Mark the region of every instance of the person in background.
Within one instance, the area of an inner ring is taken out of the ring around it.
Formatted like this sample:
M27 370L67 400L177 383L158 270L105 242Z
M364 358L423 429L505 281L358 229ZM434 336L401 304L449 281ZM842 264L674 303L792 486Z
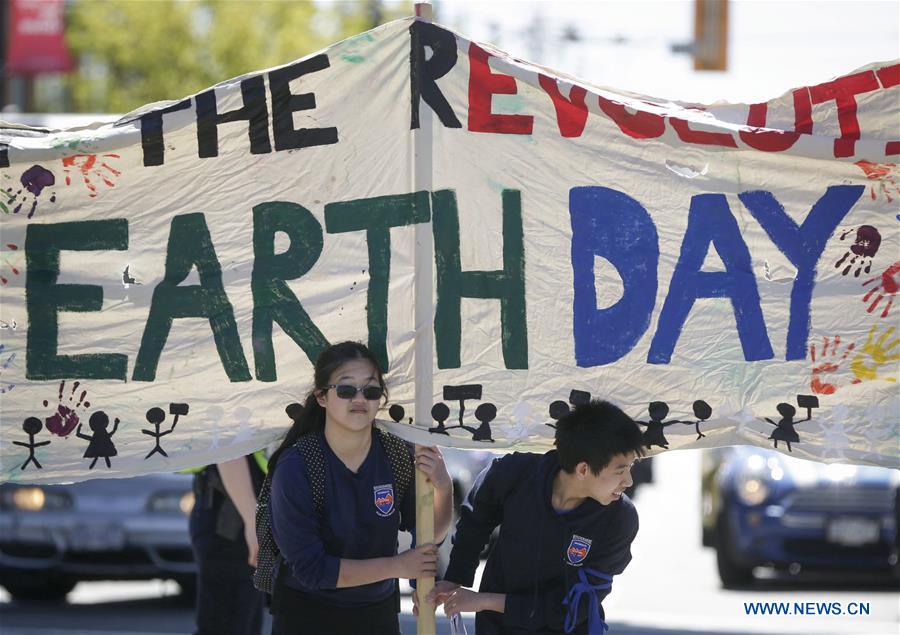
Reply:
M255 526L256 498L265 476L266 465L264 453L260 452L204 468L194 476L195 503L190 518L190 530L193 550L197 566L196 635L260 635L262 624L265 596L252 585L252 574L256 564L258 547Z
M629 472L636 459L644 455L642 435L638 425L615 405L596 400L578 406L558 420L555 441L556 449L545 454L513 453L496 460L480 474L462 507L444 580L437 583L425 601L444 605L446 614L451 617L462 612L476 612L477 635L501 635L571 633L602 635L606 627L601 601L610 592L613 576L621 573L631 559L630 546L638 530L638 512L623 491L633 483ZM487 559L479 591L470 590L481 553L498 524L501 532Z

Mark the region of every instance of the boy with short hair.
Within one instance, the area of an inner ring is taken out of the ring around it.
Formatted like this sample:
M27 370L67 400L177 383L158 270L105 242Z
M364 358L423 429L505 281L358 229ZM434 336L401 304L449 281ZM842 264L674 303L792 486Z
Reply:
M479 476L461 510L447 572L427 598L430 603L444 604L447 615L475 611L478 635L513 635L521 633L584 633L601 635L606 628L601 601L609 593L613 576L622 572L631 560L630 546L638 530L637 512L623 491L632 484L630 470L635 460L645 454L638 425L616 406L604 401L595 400L577 407L558 420L555 443L557 449L543 454L517 453L498 458ZM472 585L481 552L498 524L500 535L489 555L478 593L463 587Z

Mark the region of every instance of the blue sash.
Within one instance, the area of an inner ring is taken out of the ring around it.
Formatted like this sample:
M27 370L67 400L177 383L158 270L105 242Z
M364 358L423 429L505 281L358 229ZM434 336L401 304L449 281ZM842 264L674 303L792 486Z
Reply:
M596 595L597 591L611 589L612 577L596 570L585 567L578 570L579 581L573 585L564 599L563 604L568 607L564 627L566 633L571 633L576 625L579 605L583 596L587 595L588 603L588 635L603 635L609 628L601 616L601 607ZM602 581L596 584L590 584L588 576Z

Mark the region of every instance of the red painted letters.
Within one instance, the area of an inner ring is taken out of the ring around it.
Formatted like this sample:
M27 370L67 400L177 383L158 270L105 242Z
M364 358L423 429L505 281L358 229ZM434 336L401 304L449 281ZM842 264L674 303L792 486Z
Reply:
M688 120L674 117L670 117L669 120L672 127L682 141L703 145L715 145L736 148L737 145L730 133L702 131L692 129Z
M665 121L663 117L654 113L639 110L634 113L628 112L623 104L598 96L600 109L616 123L622 132L636 139L647 139L661 136L665 129Z
M580 136L584 129L588 114L585 102L586 89L576 85L571 86L569 98L567 99L562 95L555 80L539 73L539 84L551 98L555 108L560 135L567 138Z
M493 94L517 94L516 79L508 75L493 73L489 66L489 53L472 42L469 49L470 73L468 95L469 99L468 122L468 130L475 132L482 132L506 134L531 134L533 127L533 115L496 114L491 112L491 98Z
M793 146L802 133L808 134L812 133L811 106L807 89L798 89L793 91L795 116L794 131L768 130L757 130L766 127L767 113L767 103L750 104L747 120L747 125L753 127L749 130L739 130L739 136L745 144L757 150L769 152L778 152L786 150Z
M813 104L823 103L834 100L836 104L841 132L841 137L834 140L834 157L851 157L854 153L855 141L860 138L860 131L857 116L857 106L855 95L878 89L879 85L874 71L867 71L846 76L809 88Z

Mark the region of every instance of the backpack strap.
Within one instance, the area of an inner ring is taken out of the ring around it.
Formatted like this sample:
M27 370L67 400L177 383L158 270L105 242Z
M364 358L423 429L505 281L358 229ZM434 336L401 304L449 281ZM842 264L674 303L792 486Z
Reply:
M318 435L314 433L301 435L295 444L303 458L307 477L310 485L315 511L320 520L324 518L325 508L325 458L323 450L319 442Z
M410 489L414 476L414 462L410 454L409 447L405 441L393 434L376 427L381 443L387 454L394 479L394 484L396 488L397 508L402 504L405 494Z
M254 587L273 596L273 601L281 581L283 556L279 551L272 532L270 516L271 484L273 472L268 472L258 495L256 514L256 531L259 548L257 568L253 576ZM316 514L322 519L324 514L325 496L325 459L316 434L307 434L300 437L295 444L304 460L307 475L310 485Z
M253 583L256 588L269 594L273 593L272 571L280 565L281 555L277 548L271 528L269 512L269 506L271 494L271 473L266 475L258 496L255 518L256 533L259 548L257 566L253 576Z

